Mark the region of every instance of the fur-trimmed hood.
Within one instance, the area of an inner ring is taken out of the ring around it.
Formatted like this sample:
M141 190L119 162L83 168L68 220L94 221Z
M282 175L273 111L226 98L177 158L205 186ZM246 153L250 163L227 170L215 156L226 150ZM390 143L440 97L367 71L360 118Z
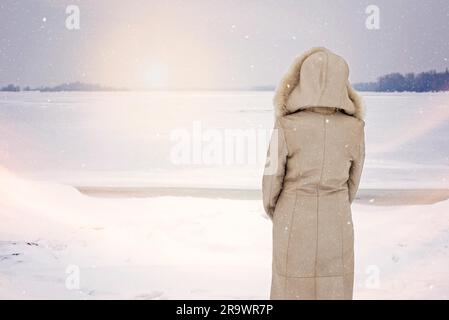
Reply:
M325 48L321 47L313 48L296 58L281 81L276 90L273 102L277 118L311 107L331 107L339 109L347 114L363 120L365 112L361 98L351 86L348 79L349 75L349 69L348 65L344 59Z

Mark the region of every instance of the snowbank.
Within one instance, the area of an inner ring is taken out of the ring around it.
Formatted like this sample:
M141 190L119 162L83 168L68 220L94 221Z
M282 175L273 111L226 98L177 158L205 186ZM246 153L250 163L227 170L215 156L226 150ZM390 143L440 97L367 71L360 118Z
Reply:
M192 299L197 298L216 299L266 299L269 293L271 258L271 224L263 215L260 201L172 197L124 199L88 198L69 186L23 180L2 169L0 176L0 298L127 299ZM356 232L356 279L355 298L391 299L428 298L447 299L449 294L449 201L425 206L381 207L354 204L352 208Z

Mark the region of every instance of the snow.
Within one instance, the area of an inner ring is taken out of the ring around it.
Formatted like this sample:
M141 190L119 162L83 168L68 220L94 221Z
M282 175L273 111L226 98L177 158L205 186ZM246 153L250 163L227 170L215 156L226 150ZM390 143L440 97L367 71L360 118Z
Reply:
M271 223L264 217L260 201L173 197L115 199L93 198L80 194L72 187L46 182L25 180L3 169L0 178L0 298L79 299L265 299L269 296L271 257ZM352 208L356 233L356 274L355 299L448 299L449 292L449 200L424 207L420 206L382 207L354 204ZM79 274L79 286L71 280Z
M271 222L264 217L261 201L254 198L255 190L259 190L264 157L257 163L222 165L175 165L166 158L170 153L170 132L175 129L192 130L192 123L199 120L204 130L245 129L272 129L272 92L188 92L42 93L32 92L2 93L0 98L0 192L0 298L127 299L234 299L263 299L269 296L271 264ZM449 293L449 200L427 205L379 205L381 201L370 191L368 201L353 203L352 209L356 235L356 270L355 299L448 299ZM367 106L366 137L366 161L360 189L421 189L423 198L434 199L424 188L448 188L449 148L449 93L408 94L386 94L364 93ZM200 194L196 198L176 195L145 198L93 198L80 193L73 186L98 187L172 187L242 190L242 197L215 198Z
M35 179L47 180L74 185L146 185L195 186L199 184L206 187L236 187L256 189L260 187L260 168L264 165L265 157L257 157L257 165L223 165L203 164L187 166L173 164L169 158L174 143L170 140L170 133L179 129L194 133L192 124L200 122L202 130L217 130L222 134L227 129L238 129L271 130L273 122L272 92L210 92L203 92L39 92L0 93L0 163L10 170ZM366 162L361 184L361 188L448 188L449 146L449 93L391 93L387 94L363 93L367 107L366 136Z
M0 217L2 221L0 229L0 265L2 288L0 297L43 298L133 298L144 297L173 298L256 297L266 292L270 241L268 236L269 222L261 216L260 203L256 201L242 201L165 197L149 199L104 199L90 198L80 194L70 187L25 181L3 171L0 189ZM68 290L65 283L67 276L65 269L73 265L79 266L81 290ZM28 242L38 245L27 245Z

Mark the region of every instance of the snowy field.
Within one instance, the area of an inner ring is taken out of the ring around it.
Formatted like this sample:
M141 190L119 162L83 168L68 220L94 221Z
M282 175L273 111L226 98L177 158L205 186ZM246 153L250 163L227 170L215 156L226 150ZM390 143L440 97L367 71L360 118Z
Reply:
M269 291L271 258L271 223L263 217L260 201L169 197L129 199L113 199L91 198L81 194L70 187L20 179L2 170L0 190L0 298L129 299L191 299L195 298L216 299L267 299ZM354 204L352 208L356 233L356 276L355 299L414 299L423 298L448 299L449 292L449 200L426 206L401 206L391 207Z
M167 160L171 149L170 132L179 128L192 129L192 122L200 122L204 128L270 129L272 123L271 92L207 93L0 93L0 298L127 299L265 299L269 296L271 257L271 223L264 217L260 200L248 198L185 196L119 197L88 197L73 186L118 187L180 187L259 189L261 174L260 163L225 165L176 165ZM374 197L365 202L356 201L352 207L356 236L356 299L449 299L449 199L424 205L384 203L378 206ZM449 188L449 94L366 94L367 110L366 130L367 152L366 167L361 184L362 191L369 189L421 189L421 197L426 200L428 188Z

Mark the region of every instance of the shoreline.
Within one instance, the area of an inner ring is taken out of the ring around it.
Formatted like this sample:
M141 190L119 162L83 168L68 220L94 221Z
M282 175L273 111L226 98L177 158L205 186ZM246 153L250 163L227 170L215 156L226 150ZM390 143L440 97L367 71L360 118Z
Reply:
M149 198L166 196L181 197L211 198L213 199L217 198L235 200L261 200L261 191L257 189L208 188L168 187L106 187L84 186L74 186L79 192L90 197L105 198ZM383 206L420 205L425 205L432 204L449 199L449 189L440 188L432 189L428 188L416 189L381 189L368 188L364 189L360 189L353 203Z

